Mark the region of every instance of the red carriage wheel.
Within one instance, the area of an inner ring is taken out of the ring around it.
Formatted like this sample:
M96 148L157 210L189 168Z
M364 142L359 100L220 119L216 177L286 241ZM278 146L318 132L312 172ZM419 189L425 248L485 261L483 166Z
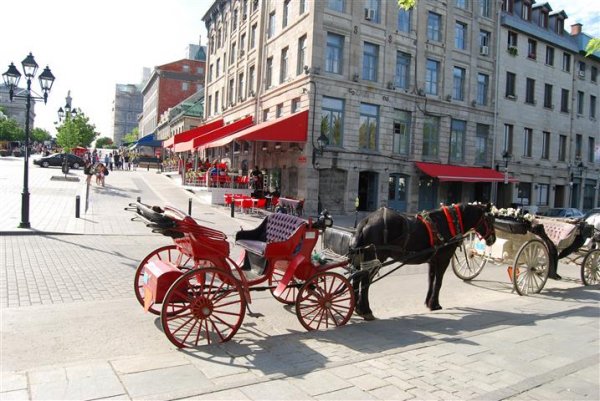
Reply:
M161 320L163 330L170 341L178 347L193 347L204 344L227 341L233 337L240 327L245 315L246 303L240 283L228 272L218 268L199 268L186 273L175 281L167 292L162 305Z
M137 267L134 278L134 292L139 303L144 307L144 273L146 264L151 261L158 260L172 263L177 266L183 271L190 271L194 266L194 262L192 258L180 252L176 245L172 244L156 249L146 256ZM150 305L149 312L159 315L160 311L160 307L155 305Z
M301 324L309 331L324 328L339 326L346 324L352 315L355 307L355 299L353 290L349 281L340 274L332 272L320 272L308 279L304 285L300 288L296 303L296 314Z
M283 278L285 272L285 268L282 270L277 268L279 263L285 263L287 268L287 262L280 261L275 263L275 268L274 266L273 272L269 278L269 284L271 293L275 299L282 303L289 305L293 305L295 303L298 293L299 288L302 284L302 281L297 280L294 278L291 279L286 288L279 296L275 296L274 292L277 286Z

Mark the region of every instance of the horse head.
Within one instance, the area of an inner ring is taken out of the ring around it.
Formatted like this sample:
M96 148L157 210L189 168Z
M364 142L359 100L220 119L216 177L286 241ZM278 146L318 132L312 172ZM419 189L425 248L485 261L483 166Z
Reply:
M479 204L470 204L465 207L465 216L473 215L471 218L474 223L472 227L485 241L487 246L491 246L496 240L494 225L494 215L491 211L491 203L483 204L477 203Z

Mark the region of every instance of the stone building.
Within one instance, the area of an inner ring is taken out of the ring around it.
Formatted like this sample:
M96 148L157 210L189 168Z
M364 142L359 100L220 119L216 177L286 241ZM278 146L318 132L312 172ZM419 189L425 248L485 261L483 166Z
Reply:
M600 138L600 125L597 120L597 100L600 95L597 73L600 66L598 54L586 58L584 50L590 37L582 33L580 24L573 24L570 34L564 30L567 15L565 11L551 9L551 3L514 0L505 0L502 5L498 51L498 118L496 128L498 144L495 154L495 163L508 169L518 179L518 183L499 184L498 199L505 204L515 204L527 209L540 210L550 207L575 207L587 210L597 205L598 180L600 159L596 156Z
M586 69L590 81L574 81L575 75L547 69L540 59L543 39L550 43L556 38L556 64L565 50L571 56L571 64L582 57L575 38L565 33L553 35L550 28L540 40L537 62L526 59L528 40L519 38L516 56L507 44L508 30L517 30L521 36L539 34L534 24L502 9L503 2L490 0L445 2L422 0L410 11L400 10L395 1L368 0L286 1L223 0L214 2L203 18L208 34L205 116L208 121L223 119L225 124L250 116L259 126L308 109L306 140L300 142L272 141L254 134L255 141L240 141L207 151L210 157L227 156L244 146L250 151L244 160L262 167L269 185L275 182L283 194L305 199L305 210L314 213L320 206L338 214L361 210L373 210L383 205L410 212L437 207L439 203L494 200L503 206L514 204L549 206L569 202L566 192L588 194L568 172L574 168L574 160L565 149L565 162L532 155L540 149L543 130L565 133L568 142L578 140L573 130L580 124L582 157L589 154L589 144L598 142L589 117L571 119L545 111L541 104L545 82L567 89L571 95L581 89L588 104L597 87L591 80L591 66ZM552 13L547 4L515 0L504 6L516 8L529 3L532 17L548 10L548 24L558 23L561 13ZM523 106L526 77L532 71L536 96ZM513 96L506 93L507 72L519 75ZM561 138L549 142L549 154L557 155ZM585 186L595 182L586 163ZM505 149L505 132L512 130L509 149ZM529 201L546 193L549 201ZM532 137L525 147L521 131ZM556 168L560 178L555 179L549 169ZM531 149L531 156L523 156L524 148Z
M0 86L0 105L4 110L4 114L8 117L16 121L23 130L25 130L26 116L26 99L22 97L13 97L12 102L10 99L9 91L8 87L2 83ZM35 112L35 100L30 103L31 110L30 111L30 119L29 123L32 130L34 128ZM26 89L22 88L14 88L14 95L26 96Z
M156 140L164 140L178 134L195 128L202 124L204 107L204 92L202 89L173 107L164 112L161 116L156 131Z
M112 110L113 140L115 144L120 145L124 136L133 131L138 125L138 116L142 111L143 100L142 93L137 85L133 84L116 84Z

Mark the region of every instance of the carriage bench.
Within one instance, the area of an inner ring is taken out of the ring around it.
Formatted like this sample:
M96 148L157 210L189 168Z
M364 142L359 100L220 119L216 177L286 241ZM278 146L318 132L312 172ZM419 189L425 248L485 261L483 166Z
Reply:
M307 227L306 221L298 217L288 214L277 213L267 216L257 228L250 230L236 232L235 243L251 253L263 258L267 257L280 256L284 259L291 258L297 253Z

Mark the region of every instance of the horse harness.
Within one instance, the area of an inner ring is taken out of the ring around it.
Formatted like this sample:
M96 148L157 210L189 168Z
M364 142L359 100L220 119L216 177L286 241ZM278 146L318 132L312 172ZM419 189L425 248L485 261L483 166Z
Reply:
M462 235L464 231L461 212L459 205L454 205L450 206L442 206L442 210L446 219L451 236L452 239ZM437 224L432 220L427 210L417 214L417 219L424 225L429 236L430 244L431 248L436 248L445 245L446 241L439 232Z

